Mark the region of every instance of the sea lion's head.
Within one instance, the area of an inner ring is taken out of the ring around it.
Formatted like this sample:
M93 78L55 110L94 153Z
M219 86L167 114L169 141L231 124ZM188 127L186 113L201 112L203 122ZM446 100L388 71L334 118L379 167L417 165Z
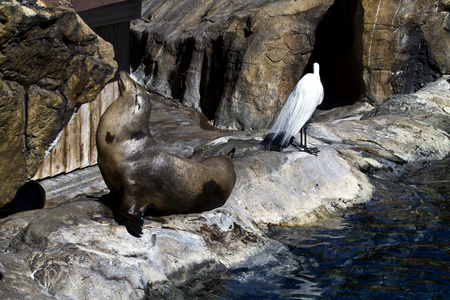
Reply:
M152 104L148 94L145 89L136 82L125 72L120 72L118 78L118 83L120 95L107 109L101 117L97 130L97 148L108 147L113 147L114 144L121 143L126 143L139 141L142 142L143 138L147 136L147 140L151 140L151 134L149 128L149 121L151 113ZM129 145L126 147L135 147Z
M149 115L151 111L151 102L144 88L131 78L129 74L124 71L119 72L118 81L119 91L120 95L119 98L122 98L124 112L129 112L133 114L142 115Z

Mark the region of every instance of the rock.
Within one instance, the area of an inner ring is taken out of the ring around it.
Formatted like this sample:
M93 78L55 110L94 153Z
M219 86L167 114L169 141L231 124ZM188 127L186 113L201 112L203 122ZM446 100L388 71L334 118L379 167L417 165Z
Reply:
M145 217L142 239L136 239L114 221L111 210L99 201L99 196L107 191L93 191L89 194L76 196L59 203L47 201L53 205L42 210L22 212L0 220L0 273L4 276L0 283L0 298L26 298L30 295L43 299L66 298L80 299L91 298L187 298L198 297L197 289L207 289L201 285L205 278L219 278L224 271L242 268L268 268L274 266L299 269L298 262L292 259L287 248L263 234L267 225L310 225L337 216L348 207L369 201L379 188L375 183L380 179L401 180L406 177L409 181L420 184L420 169L437 164L440 170L447 171L450 151L449 135L434 124L442 119L441 107L429 105L427 123L395 115L400 111L387 105L383 110L368 115L366 108L354 107L343 110L343 115L350 114L346 119L311 123L308 128L309 142L321 150L317 157L290 149L281 153L260 151L257 146L268 130L259 130L229 133L197 147L192 160L227 151L231 146L237 149L234 162L237 175L237 183L228 201L220 208L198 214ZM417 92L415 98L418 103L429 93L431 99L439 99L450 91L434 89L442 83L438 81ZM331 111L332 116L341 115ZM442 165L438 162L445 157Z
M374 173L376 169L395 173L395 177L419 170L433 161L439 161L448 156L450 149L449 129L450 113L448 101L450 94L450 86L447 75L442 78L429 84L413 94L393 96L385 103L368 112L364 113L360 120L354 118L311 124L309 132L315 138L331 144L364 172Z
M415 92L426 84L435 80L442 74L449 74L450 70L450 21L448 17L450 9L448 0L440 1L426 0L412 1L408 0L400 2L393 0L386 1L370 0L362 0L361 4L364 14L362 28L362 52L363 78L366 89L365 96L375 105L383 103L388 97L394 94L406 94Z
M276 262L280 253L288 251L280 243L266 238L252 222L247 213L232 201L220 208L213 211L197 214L156 218L146 217L143 237L139 239L132 237L124 227L115 223L111 211L98 201L89 200L82 196L55 207L41 211L30 211L22 215L14 215L0 221L1 250L0 255L0 271L4 277L0 282L0 294L3 298L34 295L51 298L85 299L90 298L115 298L138 299L149 297L162 297L173 294L177 287L186 282L218 274L230 268L263 265ZM297 265L287 256L283 263Z
M80 105L93 100L103 87L113 76L117 67L113 60L114 54L112 46L97 36L77 15L68 2L64 1L3 1L0 5L0 15L2 26L0 30L0 87L1 91L0 124L0 158L1 162L0 179L2 183L0 187L0 206L11 200L16 190L35 174L51 144Z
M194 1L190 0L176 1L148 0L143 2L143 17L132 24L133 74L151 90L201 111L218 127L248 130L266 128L276 117L296 83L304 73L311 72L312 63L316 61L321 64L321 78L325 90L324 109L351 104L362 99L377 107L392 95L412 93L443 75L449 73L450 34L449 7L448 0L440 1L429 0L383 1L378 0L294 1L266 1L234 2L215 0Z
M213 119L216 126L223 128L249 129L266 127L274 117L270 112L274 113L280 109L302 74L314 45L314 30L321 18L333 2L328 0L312 1L270 1L264 0L241 2L233 2L217 0L209 1L177 1L156 0L143 2L143 20L136 20L132 26L132 67L133 75L150 90L170 98L178 100L186 106L201 110L209 119Z
M384 103L368 113L362 119L368 119L374 116L389 115L399 116L430 124L435 128L450 133L450 102L447 100L450 99L450 83L448 80L450 76L444 76L435 82L429 84L414 94L392 96Z
M314 224L336 215L347 208L370 200L373 191L373 187L365 175L346 160L334 149L317 140L313 139L314 146L319 146L321 150L317 156L312 155L289 148L284 152L264 152L259 150L258 146L267 131L255 131L251 132L231 134L205 144L194 152L194 158L205 155L216 155L224 152L229 148L234 146L237 150L234 161L237 178L236 186L229 198L234 200L250 214L252 218L259 226L264 228L270 225L300 226Z
M336 145L341 145L345 148L351 148L371 154L372 157L383 165L387 164L389 161L396 164L394 170L398 171L398 176L402 174L406 171L410 172L415 171L420 168L425 164L431 161L443 159L449 153L450 147L450 141L448 135L439 130L434 129L432 126L402 117L389 115L390 116L376 116L370 119L357 121L353 120L338 122L316 123L310 126L310 134L314 137L328 143Z
M295 226L309 224L325 219L348 207L370 200L374 189L367 175L396 180L402 176L415 172L426 166L441 160L450 155L450 142L449 135L441 129L450 121L450 116L445 112L450 92L447 77L431 83L413 95L396 96L393 100L369 112L365 106L352 106L339 112L331 111L330 117L340 116L345 119L311 123L306 130L311 136L308 141L321 150L317 157L290 150L282 153L272 152L259 152L258 145L268 131L260 131L233 133L207 143L195 151L194 157L222 154L231 147L237 148L235 163L237 178L236 186L230 197L246 209L258 225L282 224ZM410 110L401 110L405 99L409 101Z
M378 0L336 0L317 27L315 45L310 59L321 63L321 74L325 92L324 107L331 108L363 99L376 106L386 101L391 95L412 93L441 76L449 73L450 25L448 18L449 10L448 1L418 0L408 0L400 2L393 0L382 1Z
M347 208L371 200L373 188L366 176L346 161L331 147L323 146L320 153L316 156L300 152L280 153L272 153L268 152L243 158L235 163L239 180L231 196L236 201L249 212L255 222L262 227L269 225L302 226L316 223L337 215Z

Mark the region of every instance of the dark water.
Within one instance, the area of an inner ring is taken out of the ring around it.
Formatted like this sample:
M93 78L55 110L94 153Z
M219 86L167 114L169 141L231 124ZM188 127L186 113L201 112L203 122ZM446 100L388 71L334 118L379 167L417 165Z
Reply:
M411 177L404 182L388 183L380 181L375 181L378 191L373 200L362 206L348 210L342 218L317 227L303 228L271 228L268 234L288 246L300 266L294 270L284 270L279 268L254 270L234 270L230 279L222 283L222 299L450 299L450 227L449 166L447 161L428 171Z

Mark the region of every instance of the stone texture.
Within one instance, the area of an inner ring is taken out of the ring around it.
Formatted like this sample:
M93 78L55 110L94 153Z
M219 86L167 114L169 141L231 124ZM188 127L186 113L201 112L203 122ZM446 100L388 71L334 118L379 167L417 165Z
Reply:
M234 2L218 0L208 1L143 1L143 17L132 25L132 69L135 78L139 79L149 89L167 97L178 100L186 106L202 110L218 127L227 128L249 129L265 127L272 121L273 115L267 112L275 112L280 109L296 83L300 79L314 45L314 30L321 18L333 2L328 0L312 1L258 1Z
M364 70L363 76L366 89L365 96L374 104L380 104L393 94L400 94L413 93L429 82L433 81L442 74L450 74L450 22L449 18L450 8L448 0L433 1L429 0L386 1L374 0L362 0L361 4L364 12L362 39L363 50L362 61Z
M321 149L317 157L288 148L283 153L258 151L258 145L268 130L260 130L229 133L208 142L195 150L193 159L225 152L232 146L237 149L234 161L237 175L237 183L230 198L222 207L204 213L161 217L145 217L142 239L136 239L114 221L111 210L99 202L100 184L94 189L87 189L89 194L69 197L58 202L50 200L44 209L19 213L0 220L0 272L3 276L0 285L0 298L78 299L95 298L121 299L172 298L195 298L198 289L206 290L201 281L207 278L218 278L225 270L244 268L300 268L283 245L268 238L262 229L269 225L312 225L325 219L336 217L348 207L369 201L380 187L375 184L381 180L401 180L408 176L420 185L422 181L419 171L450 155L450 135L436 125L444 119L442 106L432 104L448 97L450 84L444 78L423 88L415 94L395 99L400 102L407 99L412 107L427 107L428 117L417 120L406 118L398 108L389 106L367 113L367 107L354 106L343 110L343 114L331 111L330 116L343 118L309 124L309 143ZM445 160L441 170L449 169ZM179 146L181 153L185 153L184 147ZM177 123L183 119L179 113Z
M394 96L382 105L364 114L359 121L353 118L324 122L319 122L311 124L309 132L314 137L324 142L332 144L342 155L363 172L376 173L381 170L386 176L386 173L394 174L396 177L416 171L433 161L440 161L450 154L450 140L448 132L448 125L450 121L450 112L448 108L450 96L450 85L448 81L449 75L429 84L414 94Z
M1 162L0 179L2 183L0 190L0 206L11 200L17 189L29 178L33 176L42 162L47 151L57 135L67 123L75 110L82 104L93 100L103 87L113 76L117 66L113 60L114 54L112 46L97 36L77 15L68 2L48 0L45 1L1 1L0 6L0 17L2 25L0 29L0 85L2 101L0 107L0 152Z
M196 1L190 0L176 1L146 0L143 5L143 18L132 25L132 69L136 77L151 90L178 101L184 105L203 111L216 126L224 128L255 129L268 127L282 107L295 84L305 72L310 72L314 60L321 64L321 76L325 91L325 97L322 107L327 109L361 100L367 101L376 106L386 101L391 95L413 93L426 84L449 72L450 35L449 0L408 0L400 2L396 0L274 1L234 1L208 0Z
M331 148L323 146L318 156L314 156L299 152L283 153L263 153L258 155L246 157L236 162L239 168L237 168L238 184L231 196L243 207L249 212L255 222L262 227L273 224L277 225L294 226L311 225L332 217L343 211L347 208L371 200L373 188L366 176L341 157L338 152Z
M87 299L142 299L150 297L162 297L176 293L177 286L189 282L212 275L216 276L229 268L259 266L276 262L278 255L287 250L280 243L267 239L253 223L244 210L231 202L216 210L199 214L158 218L146 218L143 237L139 239L132 237L123 226L118 226L114 221L111 211L99 202L79 197L61 205L41 212L35 211L1 220L0 234L1 238L0 268L3 278L0 282L0 295L5 299L11 296L25 298L30 296L46 298ZM294 261L287 256L283 263L295 265Z
M429 84L420 90L413 94L403 95L396 95L391 97L384 103L368 113L364 117L365 120L376 115L395 115L427 123L450 134L450 81L449 83L450 76L444 76L435 82Z

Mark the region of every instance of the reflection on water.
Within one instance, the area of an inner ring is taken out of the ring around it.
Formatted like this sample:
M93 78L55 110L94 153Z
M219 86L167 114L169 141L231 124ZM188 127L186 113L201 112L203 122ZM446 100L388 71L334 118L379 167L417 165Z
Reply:
M418 176L411 176L408 183L388 186L385 182L377 182L379 191L375 198L367 204L350 210L340 219L321 226L306 228L271 228L268 235L287 245L298 261L300 266L296 271L282 271L273 269L251 270L234 270L232 278L226 281L223 286L227 292L222 294L222 299L262 298L266 299L345 298L368 299L450 299L450 205L448 171L448 159L443 168L435 168L440 174L420 174L428 179L435 177L439 183L433 186L434 182L419 186L413 183Z

